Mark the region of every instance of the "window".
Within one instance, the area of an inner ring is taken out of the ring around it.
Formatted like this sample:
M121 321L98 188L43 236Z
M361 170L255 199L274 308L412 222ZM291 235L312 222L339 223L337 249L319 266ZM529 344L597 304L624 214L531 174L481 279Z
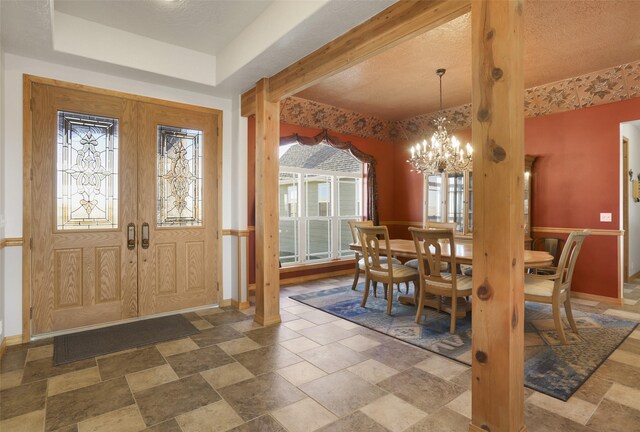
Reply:
M116 119L59 111L58 116L57 168L56 199L57 230L93 229L118 229L118 120Z
M351 237L348 221L361 220L362 212L362 190L363 164L346 152L324 144L309 146L294 144L280 147L280 190L279 194L280 208L280 259L283 265L334 259L354 255L349 248Z
M452 222L456 223L456 231L463 234L471 234L473 230L472 219L471 184L472 174L469 170L464 173L445 173L428 175L426 189L425 212L427 221L434 222Z

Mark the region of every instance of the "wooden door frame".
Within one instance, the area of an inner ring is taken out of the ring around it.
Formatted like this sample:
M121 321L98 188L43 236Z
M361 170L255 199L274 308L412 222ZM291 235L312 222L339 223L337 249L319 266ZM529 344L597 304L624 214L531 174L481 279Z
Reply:
M628 157L629 153L629 139L623 135L622 140L622 188L623 224L622 228L623 232L623 272L622 277L623 283L622 285L629 282L629 226L629 181L628 177L629 163ZM624 289L622 289L622 294L624 294Z
M32 156L32 99L31 88L34 83L123 98L138 102L151 103L183 109L214 114L217 116L217 125L218 133L215 141L216 145L217 185L217 203L216 254L221 258L223 241L222 230L222 158L223 114L222 110L143 96L85 85L25 74L23 78L23 220L22 277L22 339L24 343L29 342L31 337L31 208L32 186L31 182ZM222 258L218 259L216 277L217 301L220 305L222 301L222 291L220 287L223 281L222 272Z

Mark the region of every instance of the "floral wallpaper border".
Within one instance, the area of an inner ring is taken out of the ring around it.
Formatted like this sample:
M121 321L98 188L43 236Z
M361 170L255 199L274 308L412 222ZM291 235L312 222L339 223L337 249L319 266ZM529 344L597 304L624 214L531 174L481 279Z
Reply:
M370 116L309 100L296 97L288 97L282 102L280 120L285 123L330 130L335 132L369 138L374 138L382 141L395 140L399 138L395 122L386 121Z
M463 129L471 127L471 103L446 109L441 112L430 113L399 121L389 121L305 99L290 96L281 105L281 121L302 126L326 129L341 133L376 139L383 141L416 140L433 132L433 119L440 115L445 115L450 123L451 130ZM527 89L525 93L525 117L534 117L605 104L633 98L640 97L640 60L587 74Z

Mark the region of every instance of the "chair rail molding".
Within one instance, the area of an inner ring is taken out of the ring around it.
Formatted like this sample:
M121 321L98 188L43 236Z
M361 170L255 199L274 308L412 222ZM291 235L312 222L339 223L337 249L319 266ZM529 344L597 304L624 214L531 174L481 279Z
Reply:
M22 237L14 237L12 238L0 238L0 249L2 249L6 247L11 247L22 246L24 242Z
M581 231L587 229L591 231L591 235L610 236L614 236L618 237L624 234L624 230L606 229L582 228L571 228L549 227L536 227L532 227L532 232L537 233L548 233L565 234L569 234L575 231Z

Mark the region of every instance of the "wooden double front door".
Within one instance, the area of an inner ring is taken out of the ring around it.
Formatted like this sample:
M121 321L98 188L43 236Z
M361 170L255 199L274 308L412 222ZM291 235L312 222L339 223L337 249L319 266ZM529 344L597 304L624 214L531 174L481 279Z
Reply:
M186 106L55 84L31 82L31 268L32 334L39 334L217 303L218 197L218 111Z

